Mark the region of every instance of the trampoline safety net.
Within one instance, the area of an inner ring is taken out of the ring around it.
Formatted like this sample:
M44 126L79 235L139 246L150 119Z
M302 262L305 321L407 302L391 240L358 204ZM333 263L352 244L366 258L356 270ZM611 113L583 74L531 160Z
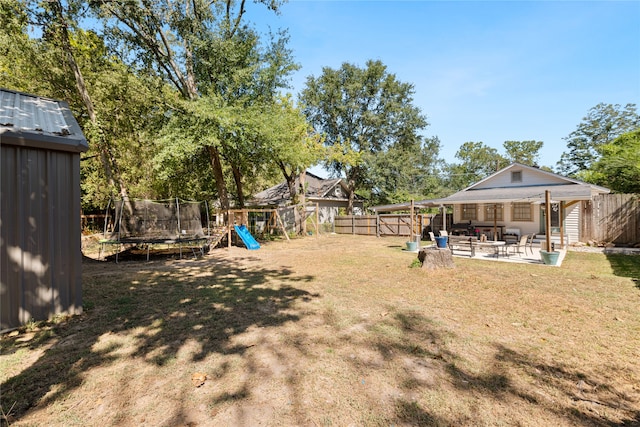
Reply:
M205 233L203 228L201 211L206 211L206 203L185 201L177 199L164 201L142 200L119 200L114 203L115 218L113 218L113 228L110 239L124 241L138 241L148 243L159 242L171 240L188 240L205 238Z

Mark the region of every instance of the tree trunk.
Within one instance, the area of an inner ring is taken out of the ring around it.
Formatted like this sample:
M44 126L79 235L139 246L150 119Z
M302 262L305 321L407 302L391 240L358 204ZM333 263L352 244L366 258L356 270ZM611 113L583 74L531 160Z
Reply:
M277 163L281 170L285 179L286 184L288 188L290 196L290 199L294 205L297 203L297 198L298 192L295 184L296 178L294 172L288 173L285 164L281 161L278 160Z
M347 215L353 215L354 208L355 190L355 181L352 179L348 181L348 198Z
M237 201L240 208L244 208L244 197L242 179L242 175L239 168L233 164L231 165L235 184L237 191Z
M222 166L220 158L220 154L216 146L208 146L207 149L209 154L210 160L211 165L213 170L219 197L221 209L225 210L229 210L229 201L227 192L225 182Z
M101 159L106 177L111 186L119 188L120 195L123 200L128 200L128 194L127 187L121 177L117 161L100 125L92 100L87 88L81 71L73 54L70 41L65 17L63 15L63 7L60 0L56 0L53 4L53 10L55 11L57 23L61 29L59 33L62 48L65 53L67 63L73 72L78 93L87 111L92 127L92 133L95 138L92 142L98 146L98 151Z
M304 170L300 173L299 178L300 187L299 190L299 201L301 205L301 233L305 236L307 232L306 225L306 205L305 207L306 199L305 189L306 185L306 170Z
M452 255L450 249L441 249L428 247L420 250L418 254L418 258L422 265L422 269L434 270L444 268L455 268Z

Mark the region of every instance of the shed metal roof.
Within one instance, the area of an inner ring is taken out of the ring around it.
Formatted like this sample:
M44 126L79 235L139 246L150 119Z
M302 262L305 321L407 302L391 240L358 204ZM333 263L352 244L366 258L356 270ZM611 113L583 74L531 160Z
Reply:
M0 143L4 144L65 151L78 152L87 151L88 145L80 127L66 102L0 88Z

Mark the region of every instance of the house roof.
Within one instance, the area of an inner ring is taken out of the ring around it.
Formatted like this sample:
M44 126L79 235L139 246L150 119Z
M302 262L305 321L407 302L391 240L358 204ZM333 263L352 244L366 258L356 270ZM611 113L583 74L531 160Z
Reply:
M517 163L513 163L508 166L456 193L443 199L444 203L475 203L498 202L540 201L545 199L545 191L549 189L552 199L560 201L590 200L594 195L611 192L607 188L591 184L575 179L566 177L534 167ZM521 183L513 183L505 184L504 176L512 171L526 172L528 177L533 177L533 179L523 179Z
M324 179L307 171L305 180L306 188L305 196L310 199L320 200L318 199L344 200L340 197L332 197L336 188L341 186L346 190L343 180L339 178L331 179ZM247 203L254 206L281 206L290 204L291 197L287 183L284 181L257 194ZM296 188L300 185L299 176L295 181Z
M446 204L467 203L513 202L538 202L545 200L545 191L549 189L552 200L561 201L590 200L592 196L604 192L595 190L594 187L588 184L569 184L565 185L550 185L530 186L503 188L493 188L461 191L441 200Z
M524 170L544 178L549 183L553 182L559 184L567 184L586 185L607 193L610 193L609 189L584 182L573 178L567 177L535 167L514 162L502 169L490 175L483 179L460 191L459 193L474 189L483 188L488 188L492 187L491 182L495 180L498 176L504 175L511 170ZM523 183L523 185L513 185L509 187L518 188L531 186ZM505 185L499 185L503 187Z
M432 207L450 204L475 203L541 202L545 201L545 191L549 189L551 197L554 201L565 201L590 200L594 195L611 192L607 188L587 183L533 167L517 163L513 163L508 166L460 191L444 198L438 199L423 200L414 202L414 208ZM527 184L525 180L520 184L505 184L504 176L513 170L524 171L536 178L533 184ZM410 210L410 202L398 204L372 207L371 210L378 211Z
M4 144L73 152L83 152L88 150L88 144L79 126L66 102L0 88L0 142Z

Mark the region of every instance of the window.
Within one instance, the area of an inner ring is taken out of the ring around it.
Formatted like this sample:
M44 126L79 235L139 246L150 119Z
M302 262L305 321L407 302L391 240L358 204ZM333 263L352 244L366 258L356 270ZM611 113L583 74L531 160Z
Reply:
M511 217L512 221L533 221L532 205L526 202L524 203L517 202L512 204L512 215Z
M522 182L522 171L512 171L511 174L511 182L514 183L518 183Z
M476 204L463 204L461 208L462 210L461 216L461 220L465 221L472 220L477 220L477 209Z
M495 214L495 221L503 221L503 204L489 204L485 205L484 212L484 221L494 221L494 212Z

